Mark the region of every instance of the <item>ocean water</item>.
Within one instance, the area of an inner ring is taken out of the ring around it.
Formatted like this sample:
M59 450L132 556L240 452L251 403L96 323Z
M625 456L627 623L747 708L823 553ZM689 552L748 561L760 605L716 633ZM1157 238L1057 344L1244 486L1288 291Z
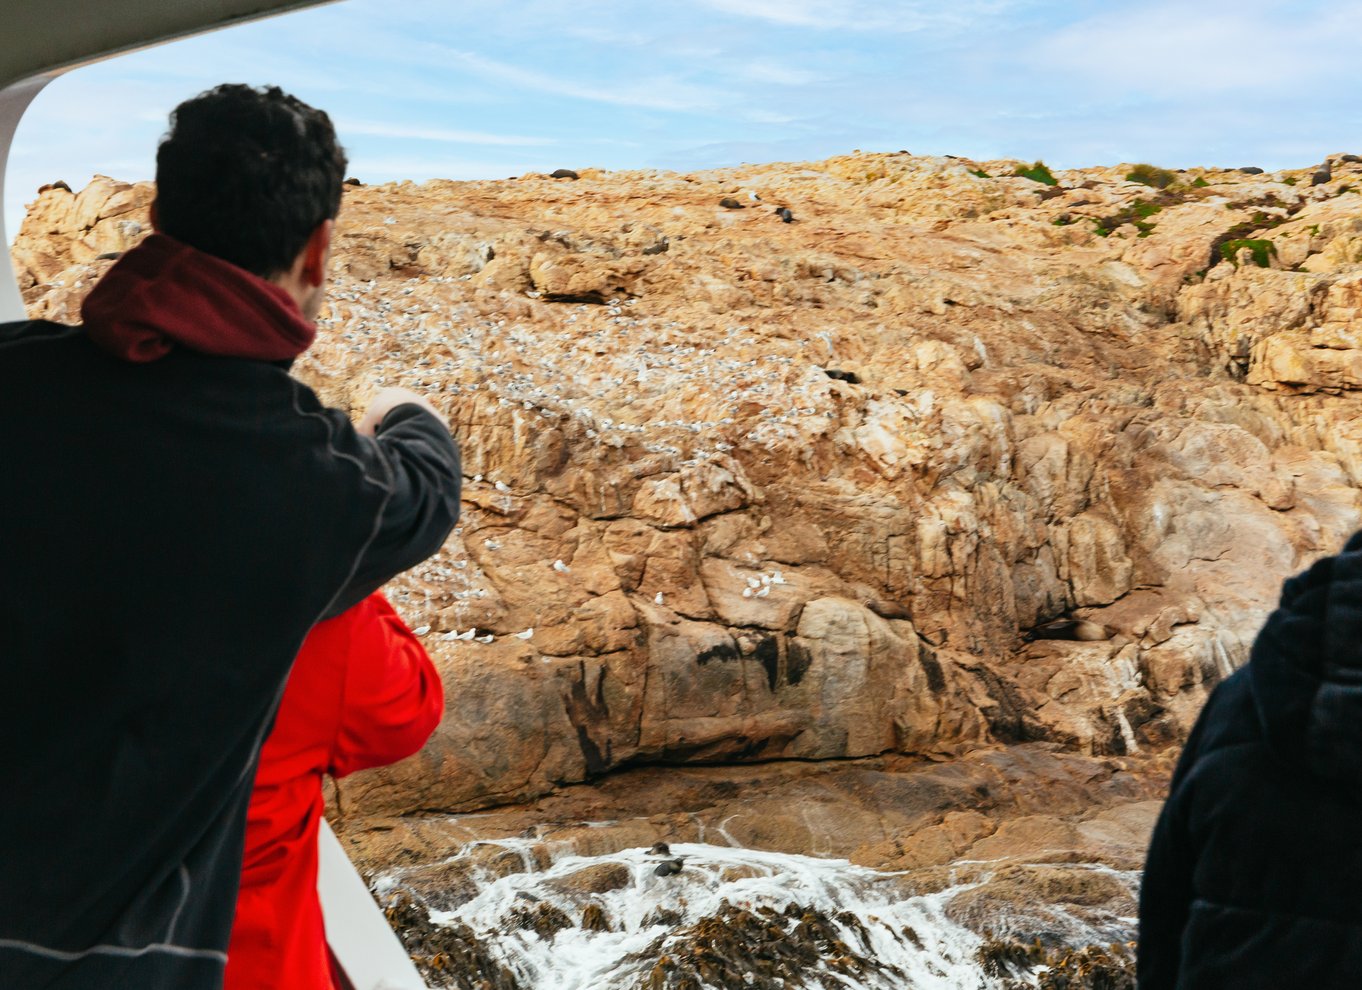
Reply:
M952 899L988 881L990 864L964 864L937 874L927 893L907 875L876 871L841 860L697 843L674 843L666 856L640 848L599 856L561 855L544 865L541 843L531 838L472 843L446 863L461 880L460 904L430 913L431 923L474 932L483 952L511 973L519 990L627 990L691 986L716 988L816 987L855 990L987 990L1042 985L1046 966L984 964L985 935L952 920L946 909ZM1061 907L1032 906L1048 917L1047 936L1069 946L1106 945L1129 938L1135 919L1080 917ZM377 878L375 889L381 900L406 889L415 871L395 869ZM672 875L657 875L658 865L679 858L682 868ZM1139 876L1093 867L1112 874L1133 891ZM506 870L507 854L520 857L522 869Z

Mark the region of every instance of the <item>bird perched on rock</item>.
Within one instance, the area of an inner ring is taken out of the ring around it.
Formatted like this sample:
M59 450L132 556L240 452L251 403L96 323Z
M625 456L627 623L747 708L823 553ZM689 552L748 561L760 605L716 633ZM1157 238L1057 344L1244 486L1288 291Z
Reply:
M792 211L786 207L781 207L776 210L777 214L784 223L790 223L794 221L794 217Z
M679 857L666 860L656 866L654 870L655 875L661 877L671 876L680 872L683 867L683 859Z
M1045 623L1027 631L1023 637L1027 642L1041 639L1083 641L1103 641L1111 639L1117 631L1110 627L1083 619L1073 618L1066 618Z

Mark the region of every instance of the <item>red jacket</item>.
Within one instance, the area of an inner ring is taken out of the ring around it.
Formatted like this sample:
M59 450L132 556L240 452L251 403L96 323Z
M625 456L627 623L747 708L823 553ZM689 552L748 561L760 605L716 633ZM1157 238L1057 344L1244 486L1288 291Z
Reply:
M422 646L379 592L374 593L341 615L318 624L308 636L293 666L272 732L263 746L248 815L242 880L228 955L225 990L330 990L334 989L317 890L317 837L323 806L322 775L343 776L351 772L390 763L419 751L444 713L441 680Z

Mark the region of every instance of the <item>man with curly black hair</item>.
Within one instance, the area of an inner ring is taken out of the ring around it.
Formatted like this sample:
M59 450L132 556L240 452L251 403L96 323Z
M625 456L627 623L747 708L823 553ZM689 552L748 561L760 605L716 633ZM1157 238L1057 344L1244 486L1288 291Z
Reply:
M152 234L119 261L86 298L82 327L34 321L0 325L0 526L0 751L6 755L0 823L0 988L208 988L221 986L242 852L244 818L259 750L298 647L317 620L338 614L439 548L458 518L458 451L441 416L424 397L397 388L381 391L357 427L288 374L288 366L314 340L346 162L327 115L276 89L226 84L179 105L159 150Z

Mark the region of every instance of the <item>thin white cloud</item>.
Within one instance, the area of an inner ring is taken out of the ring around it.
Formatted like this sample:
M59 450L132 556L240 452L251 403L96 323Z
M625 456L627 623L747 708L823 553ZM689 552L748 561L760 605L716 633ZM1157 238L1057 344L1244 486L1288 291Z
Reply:
M351 162L350 171L368 184L407 180L424 181L431 179L468 180L502 179L532 171L543 171L547 166L539 162L501 162L469 159L395 155L391 156L361 156Z
M1079 76L1102 92L1203 100L1213 94L1243 93L1270 96L1316 81L1348 77L1355 62L1355 40L1362 28L1362 8L1349 4L1305 14L1280 4L1212 0L1195 6L1166 2L1138 9L1109 11L1067 27L1038 43L1029 60L1034 71L1063 76Z
M748 63L743 67L740 74L743 78L755 82L769 83L785 86L806 86L823 80L827 77L821 73L792 66L771 60L757 60Z
M982 19L995 17L1012 8L1028 5L1031 0L954 0L950 4L933 0L699 0L703 5L726 14L760 20L780 26L811 28L823 30L916 32L931 30L954 30L979 27Z
M799 119L797 115L787 112L782 112L756 109L742 111L742 118L754 123L773 125L783 125L791 123Z
M657 40L654 35L638 31L623 30L610 26L572 24L564 28L564 34L598 44L612 46L624 46L636 48L653 45Z
M711 108L719 104L720 96L714 91L671 78L637 78L622 86L601 86L524 68L466 51L442 50L441 55L446 64L453 63L485 78L498 80L517 87L587 101L665 111L691 111Z
M851 4L825 0L701 0L705 5L725 13L767 21L778 24L805 27L850 27Z
M498 134L433 127L345 119L337 122L337 129L343 140L351 135L357 135L488 146L541 146L555 143L551 138Z

